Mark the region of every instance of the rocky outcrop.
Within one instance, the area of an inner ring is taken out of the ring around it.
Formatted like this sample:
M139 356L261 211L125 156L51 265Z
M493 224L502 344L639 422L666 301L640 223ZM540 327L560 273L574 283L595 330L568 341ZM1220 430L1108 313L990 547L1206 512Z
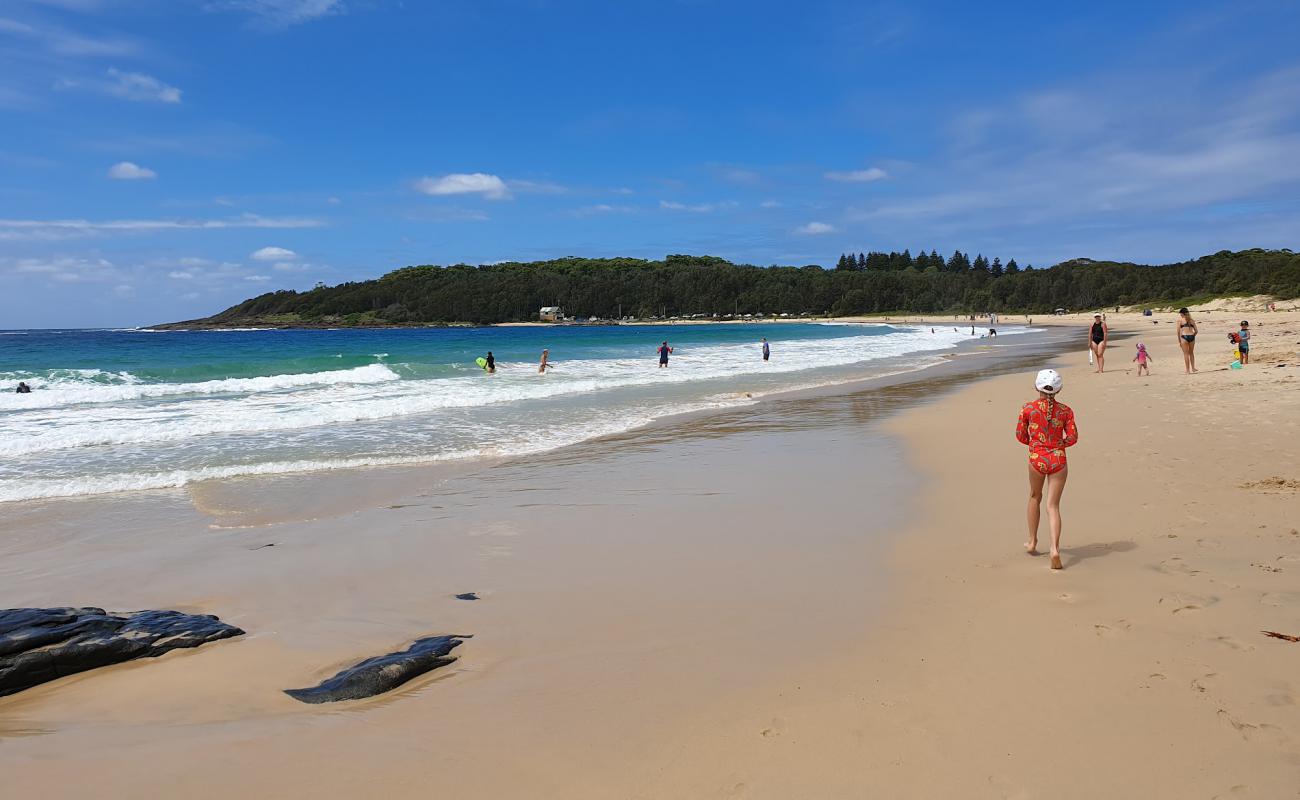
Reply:
M0 696L9 695L58 678L97 668L140 658L155 657L175 649L196 647L213 641L241 635L245 632L210 615L192 615L170 610L155 610L110 614L101 608L33 608L0 610Z
M418 676L456 661L456 657L448 654L469 636L441 635L418 639L406 650L368 659L340 672L314 687L284 690L286 694L305 703L323 703L366 698L389 691Z

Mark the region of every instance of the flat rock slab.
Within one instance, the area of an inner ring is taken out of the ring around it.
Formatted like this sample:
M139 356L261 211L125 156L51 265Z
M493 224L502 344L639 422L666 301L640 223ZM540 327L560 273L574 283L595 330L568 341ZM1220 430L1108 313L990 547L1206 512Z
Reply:
M176 649L197 647L206 643L245 634L243 630L222 622L213 615L192 615L170 610L153 610L110 614L99 608L46 608L0 609L0 696L10 695L55 679L93 669L140 658L155 657Z
M461 635L440 635L418 639L406 650L367 659L338 673L314 687L284 690L286 694L302 702L315 704L367 698L387 692L418 676L454 662L457 658L448 654L470 637Z

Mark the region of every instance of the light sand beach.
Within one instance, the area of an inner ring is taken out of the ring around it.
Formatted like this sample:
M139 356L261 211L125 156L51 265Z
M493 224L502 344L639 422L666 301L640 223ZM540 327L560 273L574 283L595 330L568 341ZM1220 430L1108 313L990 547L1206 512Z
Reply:
M200 490L30 504L5 512L9 534L0 545L0 606L95 604L114 609L169 607L213 613L250 631L244 638L76 676L0 700L0 769L14 794L48 797L416 797L438 792L473 798L894 797L1300 797L1300 645L1263 636L1261 629L1300 635L1300 471L1300 314L1255 315L1251 366L1227 370L1229 317L1201 316L1197 376L1183 375L1170 317L1110 316L1114 341L1104 376L1087 367L1083 327L1061 354L989 339L920 379L775 399L750 408L665 424L537 457L422 481L418 470L396 472L407 495L377 507L240 527L192 499L237 506L240 482ZM1011 435L1034 371L1047 362L1062 370L1081 433L1063 503L1065 570L1024 554L1025 449ZM330 707L300 705L279 690L309 685L348 664L430 633L472 633L456 664L379 699ZM1129 360L1139 337L1153 354L1152 377L1136 378ZM311 488L288 481L245 483L262 499Z

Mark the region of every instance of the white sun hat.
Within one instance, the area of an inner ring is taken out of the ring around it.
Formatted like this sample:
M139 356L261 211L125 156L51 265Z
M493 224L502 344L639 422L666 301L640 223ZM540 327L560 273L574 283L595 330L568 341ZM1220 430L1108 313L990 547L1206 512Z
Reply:
M1035 381L1035 385L1036 389L1047 394L1053 395L1059 392L1063 385L1063 380L1060 374L1056 370L1050 369L1045 369L1038 372Z

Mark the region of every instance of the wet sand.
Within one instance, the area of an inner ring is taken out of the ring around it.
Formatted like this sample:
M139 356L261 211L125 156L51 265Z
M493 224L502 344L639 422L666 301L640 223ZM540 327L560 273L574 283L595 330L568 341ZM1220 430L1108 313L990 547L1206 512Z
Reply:
M1151 380L1066 367L1067 393L1083 429L1065 502L1067 570L1056 575L1023 553L1023 450L1010 435L1026 377L1048 357L1011 340L984 343L946 370L851 391L810 392L737 411L677 421L543 456L430 479L396 503L324 519L228 527L177 492L32 506L9 517L0 546L0 606L91 604L117 609L171 607L215 613L250 632L242 639L85 674L0 700L0 764L10 788L44 797L99 796L257 797L423 796L435 791L466 797L986 797L1205 796L1291 796L1298 780L1296 646L1259 636L1261 626L1300 634L1293 573L1300 568L1294 490L1240 489L1241 484L1295 470L1297 377L1261 378L1263 368L1182 378L1160 348ZM431 633L472 633L457 664L375 700L324 707L298 704L279 690L312 684L347 664ZM1255 412L1254 426L1222 427L1224 403L1244 398ZM231 506L236 484L209 493L204 508Z

